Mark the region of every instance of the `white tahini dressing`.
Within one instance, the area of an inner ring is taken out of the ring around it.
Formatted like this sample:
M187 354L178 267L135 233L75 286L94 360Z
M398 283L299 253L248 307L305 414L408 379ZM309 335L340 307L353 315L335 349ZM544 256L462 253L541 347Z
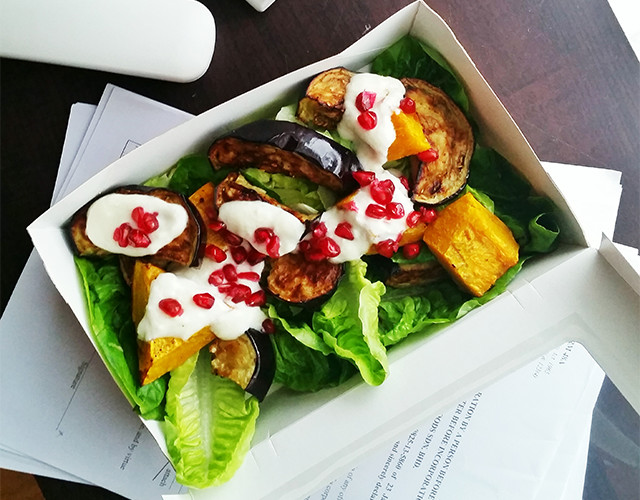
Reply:
M380 170L381 165L387 161L387 151L395 139L396 134L391 118L392 114L398 112L400 102L404 96L405 90L403 85L398 79L369 73L354 74L347 85L344 102L345 111L337 129L340 136L354 142L359 160L366 169L373 170ZM377 125L369 130L362 127L358 120L361 111L356 107L356 100L359 94L365 92L373 92L377 95L371 111L377 116Z
M295 216L279 207L263 201L253 201L237 200L224 203L219 209L218 219L223 221L228 229L235 234L250 242L255 249L263 253L268 254L266 241L256 241L255 234L257 229L262 228L271 229L279 239L279 246L278 255L283 255L292 252L296 247L305 229L304 224L298 220Z
M188 215L183 206L174 203L170 203L153 196L138 194L111 193L104 196L92 203L87 212L86 233L89 239L97 246L110 252L135 257L155 254L159 250L182 233L188 224ZM146 212L155 213L159 227L153 231L146 234L151 241L147 247L137 247L131 244L124 246L120 245L114 237L114 231L123 224L129 224L133 229L137 229L137 225L132 216L132 211L138 207L142 207Z

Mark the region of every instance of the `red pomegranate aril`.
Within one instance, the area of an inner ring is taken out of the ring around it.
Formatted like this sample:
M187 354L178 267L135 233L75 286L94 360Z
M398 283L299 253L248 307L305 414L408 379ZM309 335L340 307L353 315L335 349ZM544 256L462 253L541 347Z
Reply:
M263 227L259 227L254 232L254 238L256 242L260 243L264 243L270 240L274 236L274 232L271 228Z
M437 150L437 149L433 148L433 147L429 149L422 152L417 155L419 160L423 162L427 163L435 161L439 158L439 154Z
M267 253L270 257L275 258L279 257L280 245L280 240L277 235L273 235L269 240L266 245L266 249Z
M380 255L385 256L383 257L391 258L398 249L398 244L395 240L387 239L376 244L376 249Z
M377 116L374 112L369 110L362 113L358 116L357 120L359 124L363 129L367 130L371 130L376 127L377 123Z
M408 97L404 97L400 102L399 107L404 113L408 114L413 113L416 111L416 107L415 102L414 100Z
M151 243L149 236L144 232L139 229L131 229L128 238L129 243L133 246L137 248L147 248Z
M200 293L194 295L192 299L195 304L200 307L206 309L210 309L214 305L215 299L211 294L207 293Z
M220 231L224 239L229 245L233 246L237 246L241 245L243 241L241 237L231 232L225 228L225 229Z
M414 210L407 215L406 222L408 227L412 228L414 227L420 222L421 218L421 213L418 211Z
M355 203L356 202L352 200L343 205L346 210L352 211L357 213L359 210L357 204Z
M330 258L338 256L340 253L340 248L338 244L332 238L326 237L318 240L318 248L322 253L325 257Z
M237 274L237 279L242 279L254 282L258 282L260 280L260 276L257 272L242 272Z
M313 248L306 252L305 254L305 258L310 261L314 261L316 262L324 260L326 257L320 248Z
M361 187L365 187L375 180L375 173L370 171L356 171L352 173L352 176Z
M357 109L361 112L365 112L371 109L375 103L376 98L377 94L374 92L367 91L363 91L356 96L355 103Z
M161 300L160 300L158 305L161 311L171 317L176 317L181 315L184 311L181 305L178 300L171 298L166 298Z
M144 208L142 206L138 206L133 209L131 213L131 217L135 223L139 226L139 222L142 218L145 212Z
M267 334L271 334L275 333L276 329L274 322L269 318L266 318L262 323L262 327L263 331Z
M148 234L158 229L159 223L157 218L158 212L151 213L146 211L141 220L141 224L139 221L138 226L139 228Z
M208 228L215 232L217 232L227 228L226 227L225 223L219 220L213 220L213 221L209 223Z
M417 257L420 252L420 244L417 242L413 242L415 243L410 243L402 247L403 256L408 259L413 259Z
M237 281L237 271L235 265L231 264L225 264L222 269L225 279L229 282L233 282Z
M370 188L370 192L371 196L375 202L380 204L385 205L392 201L395 187L392 181L388 179L381 181L375 181L371 183Z
M233 284L228 293L232 300L232 302L237 303L245 301L251 294L251 289L247 285L239 284Z
M317 238L321 238L327 235L327 227L325 223L324 222L320 222L315 225L315 226L312 232L313 236Z
M303 253L304 253L308 252L311 248L311 244L310 240L301 240L298 245L299 250Z
M218 215L216 210L212 207L209 206L204 209L204 213L207 221L212 221L210 222L216 221L217 215Z
M240 264L244 262L247 258L248 253L246 249L245 248L241 246L236 246L238 247L231 247L230 251L232 258L236 264Z
M114 230L113 237L114 241L116 241L120 247L124 247L128 246L129 242L128 240L129 234L132 228L129 223L125 222L119 226Z
M229 295L230 295L235 285L234 283L223 283L218 286L219 293L220 292Z
M387 216L391 219L399 219L404 217L405 211L403 205L400 203L392 202L386 205L386 210Z
M354 240L354 237L351 224L345 221L338 223L334 232L336 235L344 239L350 240Z
M263 290L259 290L252 293L245 301L248 306L254 306L258 307L264 305L266 302L266 294Z
M223 262L227 256L225 251L219 247L213 244L208 244L205 248L205 256L213 260L218 263Z
M388 215L384 206L373 204L369 204L365 211L365 215L372 218L377 219L383 219Z
M265 259L266 255L262 253L252 248L251 248L248 253L247 258L247 262L252 266L257 264L261 262Z
M223 284L225 280L225 277L222 269L217 269L211 273L208 279L208 283L214 286L219 286Z
M405 176L403 175L399 177L399 179L404 188L408 191L410 191L410 186L408 178Z
M437 217L437 212L436 210L432 208L420 207L420 211L421 215L420 220L423 222L428 223L426 224L433 222Z

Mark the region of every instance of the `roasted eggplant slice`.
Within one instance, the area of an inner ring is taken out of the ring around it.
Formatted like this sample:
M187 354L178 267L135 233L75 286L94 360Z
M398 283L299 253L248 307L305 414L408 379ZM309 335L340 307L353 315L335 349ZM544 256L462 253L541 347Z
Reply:
M338 67L322 72L312 79L307 88L305 95L298 103L297 116L303 123L320 128L331 130L336 128L344 112L344 98L347 86L354 73L342 67Z
M202 218L191 202L184 196L172 190L137 185L120 187L98 196L75 213L70 222L69 233L73 244L78 255L88 257L96 257L108 255L110 252L94 244L88 236L86 228L87 220L87 213L92 204L102 197L112 193L125 195L130 194L139 194L155 197L169 203L176 204L184 208L187 215L187 224L183 232L167 244L151 255L147 255L142 258L159 266L163 267L172 262L182 265L197 265L203 255L205 239L205 227Z
M406 89L406 97L412 98L416 105L416 112L428 141L438 154L437 159L424 163L417 157L412 157L412 165L415 175L413 190L414 201L428 205L437 205L447 201L459 194L466 184L469 172L469 166L474 146L474 141L472 129L464 114L444 92L422 80L410 78L401 79Z
M275 357L272 344L267 334L251 329L244 334L233 340L223 340L215 338L209 348L212 358L211 365L213 373L232 380L260 401L264 399L272 383L275 372Z
M260 120L248 124L233 131L228 135L215 141L209 149L209 158L213 168L234 167L240 169L248 167L256 167L268 172L284 173L293 177L302 177L341 193L353 187L351 173L362 168L355 154L338 143L311 129L295 123L273 120Z
M384 282L388 286L396 288L405 288L414 286L423 285L436 281L446 276L444 269L435 259L427 262L405 263L397 264L394 268L390 275Z
M343 274L343 265L332 263L326 260L318 261L307 261L302 253L289 253L270 262L266 281L266 289L276 297L286 302L301 305L307 305L314 304L318 299L322 299L335 290Z

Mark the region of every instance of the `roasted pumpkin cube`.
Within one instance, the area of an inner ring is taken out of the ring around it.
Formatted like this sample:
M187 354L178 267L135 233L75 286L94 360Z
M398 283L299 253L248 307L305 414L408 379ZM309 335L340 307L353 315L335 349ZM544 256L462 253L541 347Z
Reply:
M163 337L154 339L149 342L138 340L138 362L141 386L153 381L184 363L187 359L212 341L216 337L210 329L206 327L190 336L187 340L174 337ZM133 273L132 292L132 316L136 327L144 315L148 300L151 284L156 277L165 271L161 268L149 263L140 260L136 260Z
M406 114L408 113L401 112L392 114L391 118L396 134L396 138L387 151L387 160L391 161L420 153L431 148L431 147L425 136L422 126L415 113Z
M459 284L475 296L482 296L507 270L518 262L518 253L519 247L508 227L497 217L476 200L472 194L467 193L440 211L437 219L429 224L425 230L423 239L438 260Z

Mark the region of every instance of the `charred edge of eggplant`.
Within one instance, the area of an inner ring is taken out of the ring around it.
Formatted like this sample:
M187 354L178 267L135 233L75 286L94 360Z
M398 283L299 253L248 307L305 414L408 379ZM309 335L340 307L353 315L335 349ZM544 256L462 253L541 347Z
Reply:
M203 257L206 243L206 227L197 209L184 194L169 189L140 185L124 185L102 192L97 195L76 211L68 222L65 233L76 255L83 257L98 258L115 255L93 244L86 234L86 218L88 210L95 201L109 194L146 194L154 197L156 193L164 193L168 196L177 198L188 212L189 220L193 220L196 225L195 243L192 247L192 256L188 265L197 266ZM156 258L152 255L140 258L149 261L154 262L161 267L165 267L171 260ZM74 236L74 230L85 240L87 247L85 251L78 247L78 242ZM162 254L163 249L172 244L170 243L158 250L157 254ZM169 201L162 197L158 197L171 203L176 201Z
M260 402L264 399L270 388L275 377L276 363L274 349L268 334L254 329L249 329L246 333L252 344L256 353L256 365L252 376L245 390L256 397Z
M310 128L296 123L277 120L259 120L247 124L234 130L213 142L209 149L209 159L214 169L218 169L224 166L235 166L239 168L246 166L243 162L251 162L252 166L257 166L271 172L283 172L293 176L304 177L317 184L321 184L340 192L353 188L350 172L363 169L356 155L346 147ZM222 149L229 146L229 138L239 142L230 145L267 145L286 152L280 165L273 165L273 157L263 164L255 165L255 158L245 159L240 158L238 152L232 152L232 158L228 161L221 156ZM286 161L299 161L286 154L297 156L306 161L312 169L319 169L320 173L312 176L305 168L305 172L286 169Z
M290 253L276 259L267 259L261 281L261 286L269 295L282 302L307 308L316 308L322 305L337 288L344 274L344 265L331 263L325 260L321 261L307 261L302 253ZM304 278L310 278L309 286L319 285L314 289L301 290L300 286L292 287L292 276L298 273ZM282 286L278 287L274 281L278 273L286 272L291 271L290 277L286 274L280 276L280 280L286 282L287 287ZM321 283L315 283L309 271L313 271L315 266L323 266L315 271L323 278ZM300 291L307 292L297 298L289 294ZM288 266L285 270L283 266Z

